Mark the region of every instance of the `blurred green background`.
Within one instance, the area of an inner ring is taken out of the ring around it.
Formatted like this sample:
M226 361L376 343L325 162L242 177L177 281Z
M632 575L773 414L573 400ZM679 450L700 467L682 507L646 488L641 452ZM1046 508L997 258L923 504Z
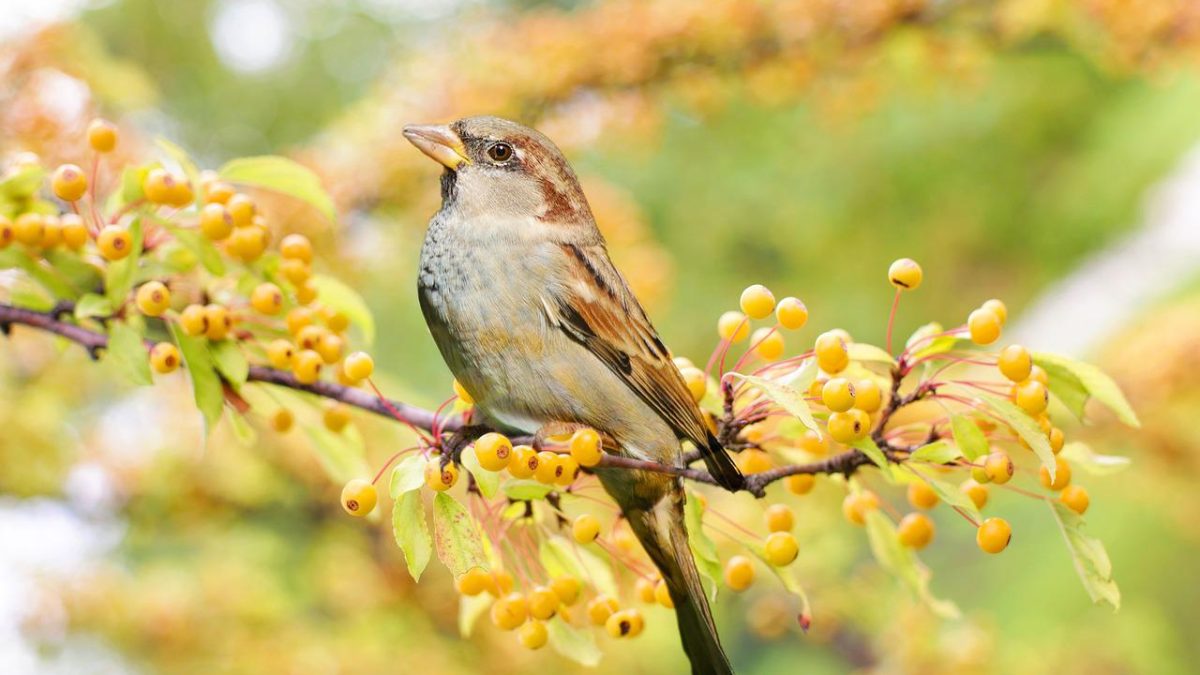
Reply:
M394 396L429 406L446 398L450 380L421 322L412 280L424 223L437 205L437 171L399 137L401 125L492 112L540 127L563 146L581 175L612 250L675 352L702 360L715 341L715 320L750 282L805 299L813 319L788 345L802 350L817 333L838 325L863 341L882 341L890 295L883 270L902 255L922 262L926 281L900 308L898 335L933 319L953 326L988 296L1004 298L1014 318L1100 252L1118 256L1147 221L1147 195L1177 170L1200 138L1200 16L1188 3L1031 0L994 2L610 2L378 0L236 0L181 2L64 3L50 21L17 11L3 28L0 152L31 150L54 162L78 150L60 139L96 111L119 121L132 138L170 137L208 166L247 154L290 153L319 171L343 213L337 227L297 221L319 244L321 263L361 290L380 324L374 352ZM531 655L486 625L468 640L457 636L457 599L444 570L412 585L388 531L340 517L336 494L301 437L268 438L248 446L220 432L203 450L195 431L147 410L149 397L117 389L79 353L31 340L5 342L0 370L0 495L16 523L47 496L108 538L66 575L34 570L50 590L10 609L13 672L326 673L572 671L576 665L548 651ZM1198 261L1126 307L1116 332L1087 325L1029 326L1031 347L1061 331L1096 335L1086 354L1117 374L1148 428L1135 434L1104 425L1070 432L1135 463L1126 473L1090 479L1089 531L1107 543L1125 599L1119 614L1093 607L1080 587L1051 519L1029 500L996 500L1019 533L1005 556L981 557L964 523L939 513L940 537L924 557L934 571L933 590L964 608L962 622L936 620L872 562L862 533L841 523L833 487L796 502L803 524L801 575L814 602L814 630L802 635L767 583L718 607L723 634L739 672L1187 673L1200 658L1193 630L1200 622L1196 409L1200 402ZM606 655L601 672L672 673L683 669L667 612L652 610L647 637ZM395 432L378 421L357 421L376 463L394 450ZM183 390L159 398L187 407ZM1104 303L1105 288L1078 300Z

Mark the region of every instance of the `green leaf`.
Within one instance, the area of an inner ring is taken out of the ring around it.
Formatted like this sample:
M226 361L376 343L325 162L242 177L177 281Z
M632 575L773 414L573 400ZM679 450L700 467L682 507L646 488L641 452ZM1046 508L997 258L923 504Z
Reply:
M1052 480L1055 478L1057 463L1047 437L1038 424L1025 411L1009 401L998 397L986 394L980 394L980 396L1004 422L1008 424L1034 452L1041 462L1047 469Z
M1059 401L1078 419L1082 420L1085 415L1085 408L1090 396L1080 380L1071 372L1067 369L1055 364L1046 364L1042 366L1047 375L1048 387L1051 393Z
M93 317L108 317L113 315L114 311L113 305L108 298L93 293L89 293L82 296L76 301L74 314L77 320L82 320Z
M71 300L79 296L80 292L64 280L60 274L58 269L51 266L45 261L36 258L15 246L5 250L0 250L3 255L4 267L15 267L24 271L30 278L39 284L54 298Z
M483 497L490 499L496 495L499 489L500 477L496 472L488 471L481 466L476 455L474 445L464 450L461 455L462 463L474 477L475 483Z
M895 527L890 519L876 508L866 513L866 526L869 544L874 556L882 567L896 576L922 601L936 614L944 618L953 619L960 617L959 609L952 602L940 600L934 597L929 590L930 571L919 562L914 552L900 544Z
M247 360L235 341L229 340L222 340L209 345L210 350L213 361L217 369L234 388L240 388L247 381L249 365Z
M400 497L394 501L392 520L393 533L396 543L403 553L407 564L408 570L414 581L418 582L432 555L433 545L426 518L424 504L420 491L414 490L402 493Z
M224 401L223 389L207 347L207 340L201 337L186 336L174 323L169 323L170 329L175 342L178 346L192 386L195 401L205 420L206 433L210 433L220 418Z
M167 154L170 158L176 162L183 171L199 197L199 170L188 154L184 149L168 139L158 136L155 140L156 145Z
M1128 457L1098 454L1086 443L1078 442L1066 443L1059 456L1068 461L1074 466L1089 474L1101 476L1114 474L1122 471L1130 466L1131 461Z
M124 322L115 321L110 324L107 348L107 358L114 364L125 379L137 385L149 385L153 383L149 363L148 352L139 332Z
M41 186L46 176L46 170L38 165L27 165L0 180L0 195L12 201L24 201L36 193Z
M550 645L561 655L586 667L593 667L599 664L602 654L596 643L594 631L575 628L557 616L546 623Z
M503 484L502 488L505 495L508 499L526 501L544 499L548 494L554 490L554 486L541 483L532 480L522 479L510 479Z
M1118 386L1108 375L1093 365L1073 360L1060 355L1040 352L1033 355L1034 362L1048 371L1050 367L1062 369L1073 375L1088 394L1112 410L1122 422L1133 427L1140 427L1140 421Z
M847 346L849 358L854 361L864 362L875 362L886 363L891 365L895 365L895 359L883 349L870 344L853 342Z
M417 453L408 456L398 462L393 470L390 486L390 494L393 499L397 499L402 495L410 491L419 489L425 484L424 473L427 461L424 457Z
M979 511L973 500L956 486L933 477L909 465L907 469L913 473L919 481L928 485L939 497L946 504L957 507L978 518Z
M909 361L914 361L948 352L954 349L960 341L958 337L951 335L940 335L922 343L921 347L914 351L909 357ZM925 338L945 332L943 325L937 322L931 322L920 327L906 340L906 348L911 348Z
M1057 500L1047 500L1063 534L1080 580L1094 603L1099 604L1107 604L1115 610L1119 609L1121 598L1119 589L1113 578L1113 569L1104 546L1099 540L1083 533L1084 520L1081 516Z
M227 163L218 172L224 180L241 185L257 187L290 196L308 203L314 207L330 222L335 221L335 211L333 201L321 185L319 177L308 168L292 160L278 156L260 156L235 159Z
M956 444L966 458L972 461L979 457L986 456L990 451L989 443L985 435L970 416L958 414L952 414L951 419L952 432Z
M849 445L861 451L868 456L869 459L879 467L882 473L889 481L893 479L892 468L887 458L873 440L868 436L857 440Z
M352 325L356 326L362 331L365 342L369 345L375 341L376 329L373 315L363 299L357 292L342 282L332 277L323 275L314 275L310 281L317 290L320 301L324 306L344 314Z
M706 593L711 601L715 602L723 575L723 570L715 544L704 531L703 526L701 501L696 494L691 493L685 503L685 520L688 532L688 543L696 563Z
M458 623L461 636L465 638L470 637L479 617L488 611L493 602L492 596L486 592L475 596L460 596Z
M482 543L482 534L477 522L462 505L446 492L439 492L434 499L433 515L435 548L439 558L455 577L474 567L486 567L487 562Z
M92 264L84 261L76 252L60 249L42 252L46 261L53 269L61 280L73 289L72 296L79 295L79 291L101 288L102 279L100 270Z
M952 445L942 439L920 447L909 456L909 461L942 465L953 462L962 456L962 452L956 445Z
M245 448L252 448L257 440L257 434L244 415L232 409L228 409L226 417L237 441Z
M140 218L135 218L131 223L129 229L132 241L130 253L126 257L108 264L105 276L105 288L106 295L115 306L119 306L125 299L132 287L141 255L143 239L142 227Z
M572 576L584 583L590 583L600 592L617 597L618 593L611 566L584 547L579 546L559 535L551 535L544 540L539 548L539 558L547 574L552 578L563 576Z
M216 276L223 276L226 271L224 262L212 241L199 232L175 227L169 228L175 239L188 250L192 252L208 272Z
M327 474L334 482L343 483L355 478L367 475L370 471L365 459L365 452L361 437L352 427L336 433L322 426L306 426L305 430L317 453L318 458Z
M730 376L741 380L761 390L768 398L820 436L821 432L805 399L805 393L817 374L815 360L809 358L805 363L790 375L779 379L770 379L733 372Z

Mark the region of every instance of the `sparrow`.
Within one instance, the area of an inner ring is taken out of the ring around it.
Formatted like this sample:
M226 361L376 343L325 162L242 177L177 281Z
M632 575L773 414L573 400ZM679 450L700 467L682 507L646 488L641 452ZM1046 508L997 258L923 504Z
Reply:
M743 477L705 421L657 331L613 263L574 171L554 143L537 131L500 117L483 116L461 119L449 125L409 125L402 132L412 144L445 167L441 177L441 209L431 218L420 254L418 290L423 316L448 368L474 400L484 423L491 428L543 437L566 428L592 427L614 442L605 452L677 466L682 464L681 440L695 444L716 482L734 491L744 485ZM683 510L686 496L679 478L662 473L599 466L594 470L664 579L675 607L682 643L694 673L729 673L733 671L720 643L689 545Z

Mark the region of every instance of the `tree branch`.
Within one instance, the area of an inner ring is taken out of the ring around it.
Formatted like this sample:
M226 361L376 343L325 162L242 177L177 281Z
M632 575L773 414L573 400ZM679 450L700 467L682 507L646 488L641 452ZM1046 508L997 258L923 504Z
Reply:
M441 432L454 432L463 425L459 418L437 420L435 412L399 401L384 398L366 390L325 381L308 384L299 382L290 372L253 364L249 369L248 381L275 385L338 401L428 431L439 421ZM0 331L7 335L13 325L21 325L57 335L83 346L94 359L108 344L108 335L59 318L61 311L42 312L0 303ZM747 476L746 490L762 498L768 485L789 476L801 474L834 474L851 475L860 467L871 463L870 459L859 450L851 450L819 461L781 467ZM662 473L705 484L716 485L715 479L706 471L688 466L695 459L684 455L682 465L677 466L605 453L598 467ZM882 428L889 414L926 394L920 389L905 397L896 396L899 386L898 377L892 388L893 395L886 410ZM880 446L890 458L896 449L883 442ZM529 439L513 439L523 443Z

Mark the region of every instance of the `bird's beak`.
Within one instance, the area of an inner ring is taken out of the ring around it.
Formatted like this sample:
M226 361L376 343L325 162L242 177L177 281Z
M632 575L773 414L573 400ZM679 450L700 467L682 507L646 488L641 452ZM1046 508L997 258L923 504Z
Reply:
M428 156L451 170L457 170L463 166L471 163L467 156L466 149L461 139L448 125L407 125L403 130L403 134L411 143Z

